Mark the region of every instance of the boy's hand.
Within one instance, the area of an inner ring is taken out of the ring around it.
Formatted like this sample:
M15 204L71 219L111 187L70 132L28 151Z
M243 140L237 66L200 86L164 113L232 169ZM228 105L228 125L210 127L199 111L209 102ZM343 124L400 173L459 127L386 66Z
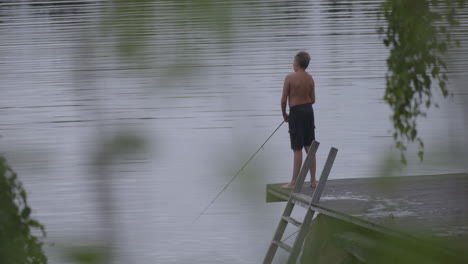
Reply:
M288 118L289 118L288 114L285 113L283 114L284 122L288 123L286 122L288 122Z

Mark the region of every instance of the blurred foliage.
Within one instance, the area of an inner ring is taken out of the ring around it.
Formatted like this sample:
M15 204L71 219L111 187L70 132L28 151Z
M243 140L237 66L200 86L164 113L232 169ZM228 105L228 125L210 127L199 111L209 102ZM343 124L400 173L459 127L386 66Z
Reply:
M401 235L392 231L384 232L382 230L378 231L332 217L326 215L320 214L313 222L306 239L304 246L304 251L301 258L301 263L324 263L345 264L368 263L391 264L396 263L403 264L426 263L467 263L467 256L461 252L447 249L452 247L447 241L437 241L434 239L421 239L406 235Z
M136 132L119 130L112 136L108 138L103 140L101 145L99 147L99 151L95 157L96 165L101 166L108 164L111 160L120 158L124 158L127 156L133 155L145 150L146 139L142 136L137 135Z
M147 59L145 49L148 48L145 44L149 38L157 38L161 35L172 33L167 31L168 28L181 27L171 37L177 39L177 45L182 45L187 44L186 48L181 55L187 56L187 51L195 48L196 45L188 45L186 35L195 30L192 23L201 24L214 33L225 34L230 23L230 1L194 0L168 0L155 2L150 0L116 0L111 2L110 8L106 8L106 15L103 20L101 31L102 36L112 37L116 39L116 48L118 55L133 62L143 63ZM168 14L179 14L175 18L171 16L165 17L159 17L154 15L161 10L166 9ZM184 66L184 63L191 63L184 59L180 66ZM171 23L170 27L165 26L166 23ZM161 47L149 47L152 49L158 49Z
M87 264L97 264L104 263L108 262L109 256L105 251L99 248L91 247L74 247L67 250L67 259L68 259L76 263Z
M17 174L8 166L5 158L0 156L0 263L25 264L38 264L47 263L47 258L43 251L43 239L46 235L44 226L37 221L31 218L31 209L27 202L27 194L18 178ZM40 237L33 234L38 232L42 235Z
M145 145L145 140L134 132L118 130L114 135L102 138L98 147L98 151L94 157L97 181L96 182L97 203L101 217L103 246L94 248L78 248L72 251L70 255L71 259L79 263L112 263L112 259L117 228L115 225L116 219L115 214L112 182L113 178L111 167L120 161L144 149Z
M431 89L435 81L445 98L449 93L447 86L447 65L443 57L452 43L459 45L459 41L452 39L451 31L453 27L459 25L457 18L457 8L462 8L467 0L386 0L383 5L383 14L387 23L386 28L379 28L380 32L385 34L384 43L390 50L390 55L387 60L388 72L386 76L386 88L384 99L390 106L393 111L394 138L396 142L396 147L400 150L402 162L406 164L405 152L407 143L417 141L419 145L418 155L422 161L424 144L418 134L416 121L419 116L427 116L424 108L428 109L432 104L433 91Z

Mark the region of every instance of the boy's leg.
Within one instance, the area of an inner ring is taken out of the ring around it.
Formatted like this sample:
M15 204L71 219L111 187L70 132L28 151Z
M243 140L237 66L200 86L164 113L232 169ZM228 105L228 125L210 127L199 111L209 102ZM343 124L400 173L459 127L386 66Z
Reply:
M299 172L302 164L302 149L298 149L300 150L293 150L294 156L293 166L293 170L291 182L281 187L282 188L286 189L293 188L295 184L298 177Z
M316 175L316 154L313 158L310 170L311 180L311 187L314 188L317 186ZM306 153L308 153L310 149L310 146L304 146Z

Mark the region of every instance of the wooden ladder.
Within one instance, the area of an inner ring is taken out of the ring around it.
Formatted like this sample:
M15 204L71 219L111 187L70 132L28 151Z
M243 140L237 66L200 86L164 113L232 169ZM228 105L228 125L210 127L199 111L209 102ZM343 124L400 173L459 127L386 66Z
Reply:
M304 195L300 193L307 174L310 169L311 164L319 146L319 142L313 141L309 152L299 173L299 175L294 187L291 192L288 201L275 233L263 262L265 264L271 263L276 253L278 247L279 247L290 253L287 264L295 264L299 256L304 241L315 213L311 206L316 205L319 201L335 159L338 150L335 148L331 148L323 170L318 184L312 196L312 198L308 206L307 211L302 223L292 218L291 214L296 202L299 202L305 199L298 199ZM281 241L287 225L289 223L299 227L299 232L292 247Z

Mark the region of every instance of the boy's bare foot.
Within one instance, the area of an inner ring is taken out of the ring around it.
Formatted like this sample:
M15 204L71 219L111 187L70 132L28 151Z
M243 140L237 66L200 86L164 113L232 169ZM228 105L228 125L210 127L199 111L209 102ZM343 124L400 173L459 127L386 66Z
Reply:
M292 189L294 186L294 184L289 183L287 184L286 184L280 187L283 189Z
M311 181L311 186L310 184L311 188L316 188L317 186L317 182L318 181L315 180Z

